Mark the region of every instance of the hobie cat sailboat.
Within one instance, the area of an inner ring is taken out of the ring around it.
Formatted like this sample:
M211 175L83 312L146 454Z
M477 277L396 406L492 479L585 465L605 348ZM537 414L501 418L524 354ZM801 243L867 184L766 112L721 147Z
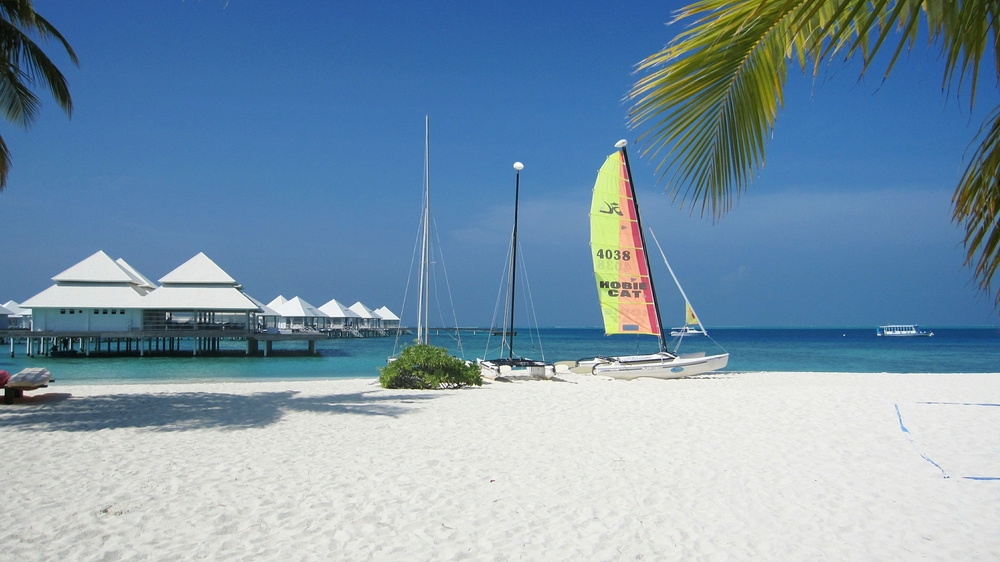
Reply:
M650 270L648 256L626 150L626 141L622 140L615 144L619 150L609 156L600 170L594 187L591 211L591 248L606 334L648 334L658 337L659 351L654 354L597 358L577 361L577 368L588 366L593 374L622 379L645 377L666 379L687 377L724 368L728 362L729 353L708 356L704 353L678 355L668 350Z

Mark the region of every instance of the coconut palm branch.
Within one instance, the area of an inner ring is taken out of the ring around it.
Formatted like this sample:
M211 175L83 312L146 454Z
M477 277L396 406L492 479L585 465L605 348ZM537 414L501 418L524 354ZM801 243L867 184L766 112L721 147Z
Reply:
M72 101L65 77L31 37L36 37L44 41L55 40L63 46L72 62L78 65L76 54L63 36L46 20L35 12L30 0L0 0L0 76L0 110L8 120L22 128L29 129L37 118L42 103L31 88L39 85L46 88L68 116L72 116ZM5 187L11 163L11 157L7 145L0 136L0 192Z
M700 206L701 214L721 218L747 188L765 162L765 147L781 108L789 61L816 77L822 64L860 56L864 76L877 53L890 52L883 79L887 78L901 53L914 47L923 22L931 46L939 46L945 66L941 86L945 90L968 88L970 109L975 103L975 93L985 59L993 62L992 74L1000 81L1000 2L987 0L701 0L681 10L675 20L689 26L661 50L640 62L636 71L642 75L631 90L631 127L642 128L643 155L652 158L671 195L683 205ZM981 143L971 159L953 197L954 220L965 227L966 264L972 266L979 288L988 293L1000 259L1000 106L986 120L977 139ZM1000 307L1000 292L994 302Z

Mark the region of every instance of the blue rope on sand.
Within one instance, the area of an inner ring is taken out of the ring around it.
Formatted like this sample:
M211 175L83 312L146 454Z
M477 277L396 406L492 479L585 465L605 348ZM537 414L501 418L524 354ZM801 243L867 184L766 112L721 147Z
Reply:
M899 404L894 404L895 407L901 430L907 437L916 452L925 460L940 470L945 479L950 478L949 476L943 468L919 450L916 445L912 435L903 423L898 405Z

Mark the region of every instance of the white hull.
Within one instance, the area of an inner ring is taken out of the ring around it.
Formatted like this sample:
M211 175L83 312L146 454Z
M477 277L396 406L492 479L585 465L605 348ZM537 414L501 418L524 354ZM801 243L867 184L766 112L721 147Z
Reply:
M639 378L675 379L707 373L724 368L728 363L729 353L707 356L703 353L688 355L676 356L660 353L641 356L603 357L577 362L580 367L591 366L592 374L627 380Z
M675 328L670 331L670 336L675 337L691 335L708 335L704 330L697 328L693 328L685 326L680 328Z
M499 377L526 376L537 378L550 379L555 375L555 365L545 363L540 361L526 360L487 360L477 359L476 363L480 366L482 376L487 379L494 380Z

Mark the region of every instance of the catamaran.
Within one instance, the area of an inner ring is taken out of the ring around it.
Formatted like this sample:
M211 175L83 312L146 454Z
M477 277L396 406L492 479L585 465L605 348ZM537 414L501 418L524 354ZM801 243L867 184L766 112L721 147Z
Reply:
M516 172L515 189L514 222L511 243L511 257L504 313L504 326L499 332L501 340L500 356L506 348L507 357L500 357L493 359L476 359L480 366L482 376L492 379L502 376L524 375L549 379L554 375L555 369L553 365L542 361L515 356L513 349L515 332L514 324L517 251L518 243L517 238L519 186L519 175L524 166L521 162L515 162L513 166Z
M591 211L591 247L597 285L606 334L644 334L657 336L659 350L653 354L609 357L602 356L578 361L574 371L589 368L593 374L622 379L645 377L667 379L680 378L709 372L724 368L728 364L729 353L708 356L703 352L684 355L673 353L668 350L650 268L642 226L626 149L627 141L621 140L615 145L618 150L609 156L600 170L594 187Z

